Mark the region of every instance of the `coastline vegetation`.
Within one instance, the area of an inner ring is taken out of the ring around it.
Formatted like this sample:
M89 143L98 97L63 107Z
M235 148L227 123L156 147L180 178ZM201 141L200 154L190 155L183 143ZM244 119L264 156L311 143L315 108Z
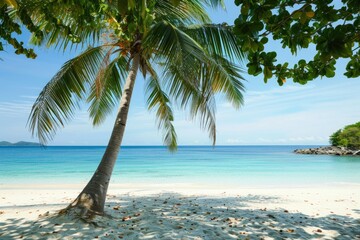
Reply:
M343 129L340 129L332 134L330 137L330 142L332 146L336 146L350 148L350 149L359 150L360 148L360 122L357 122L357 123L345 126Z

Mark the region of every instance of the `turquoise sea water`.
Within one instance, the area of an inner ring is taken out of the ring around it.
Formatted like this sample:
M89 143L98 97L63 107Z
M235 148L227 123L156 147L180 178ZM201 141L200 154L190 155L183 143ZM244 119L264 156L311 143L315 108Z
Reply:
M165 147L140 147L122 147L112 178L112 183L152 183L156 184L169 183L227 184L243 186L304 186L313 185L351 183L360 184L360 157L342 156L298 155L291 152L297 148L304 148L309 146L216 146L215 148L206 146L196 146L180 147L176 153L169 153ZM88 181L96 167L104 151L105 147L69 147L0 147L0 185L13 184L33 183L52 184L84 183Z

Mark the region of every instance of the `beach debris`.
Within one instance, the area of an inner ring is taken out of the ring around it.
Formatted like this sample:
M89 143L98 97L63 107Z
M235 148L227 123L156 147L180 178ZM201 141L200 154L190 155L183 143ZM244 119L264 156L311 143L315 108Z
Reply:
M131 219L131 216L126 216L122 218L122 221L126 221Z
M235 218L231 217L228 218L224 220L226 221L223 222L228 222L226 223L230 226L228 227L232 227L237 224L237 222Z
M40 214L37 216L42 217L49 216L50 212L49 214L49 211L45 212L44 214Z
M284 210L285 213L289 213L289 211L288 210Z
M114 206L113 209L115 210L119 210L120 208L120 206L118 205L116 206Z

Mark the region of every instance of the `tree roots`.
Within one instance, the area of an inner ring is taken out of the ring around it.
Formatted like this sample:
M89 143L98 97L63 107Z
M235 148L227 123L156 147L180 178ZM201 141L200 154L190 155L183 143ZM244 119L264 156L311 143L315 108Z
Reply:
M95 217L96 216L103 216L105 212L101 212L93 210L94 208L94 202L93 197L89 194L85 193L81 193L74 201L65 208L59 211L58 214L61 215L67 215L84 221L88 223L93 223L92 221Z

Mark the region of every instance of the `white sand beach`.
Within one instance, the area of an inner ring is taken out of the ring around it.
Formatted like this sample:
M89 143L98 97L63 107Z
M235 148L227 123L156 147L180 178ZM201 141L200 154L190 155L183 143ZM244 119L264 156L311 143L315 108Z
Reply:
M162 185L139 185L114 185L110 186L106 207L107 217L96 217L93 223L85 223L79 220L74 221L65 216L57 216L56 212L66 206L76 196L82 185L20 185L0 186L0 239L137 239L282 239L286 238L295 239L360 239L360 185L345 185L308 188L216 188L209 186L184 185L180 184Z

